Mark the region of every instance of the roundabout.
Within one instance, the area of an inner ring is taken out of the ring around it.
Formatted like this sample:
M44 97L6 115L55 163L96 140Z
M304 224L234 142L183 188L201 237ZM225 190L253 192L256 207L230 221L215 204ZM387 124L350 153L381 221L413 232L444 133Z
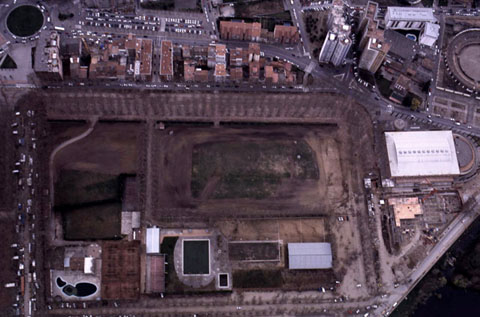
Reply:
M22 5L13 9L8 15L6 22L7 28L14 36L21 37L29 37L35 34L40 31L42 26L44 22L44 18L43 14L40 9L34 6L30 5Z
M480 91L480 29L468 29L457 34L451 41L448 47L445 60L448 71L457 79L459 84L464 88Z

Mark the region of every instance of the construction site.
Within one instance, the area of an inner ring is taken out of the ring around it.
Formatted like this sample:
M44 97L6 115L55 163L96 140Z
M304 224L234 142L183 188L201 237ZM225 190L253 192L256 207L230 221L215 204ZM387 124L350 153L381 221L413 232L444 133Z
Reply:
M72 92L59 90L24 98L37 102L45 130L40 144L49 153L42 165L48 166L49 176L43 183L43 211L46 217L44 278L46 307L52 307L57 312L70 312L67 302L84 305L93 313L119 306L138 311L147 306L164 311L165 317L200 307L207 310L212 301L227 306L251 305L260 314L321 312L332 304L339 313L355 312L365 301L375 306L393 286L407 281L409 275L441 236L443 231L462 210L462 198L451 183L457 172L439 176L408 175L415 167L403 167L402 136L385 134L384 140L375 138L369 113L349 99L333 94L183 94L100 93L88 90ZM436 144L438 149L451 146L445 133L446 143ZM391 154L389 142L396 143L397 152ZM278 303L292 306L281 308Z
M94 93L83 98L64 92L43 96L49 128L49 135L52 212L52 244L76 245L97 240L103 252L94 262L101 263L101 285L97 285L101 299L135 298L150 291L149 280L163 271L169 273L163 280L164 286L155 287L163 293L194 293L210 291L253 290L259 289L316 291L323 288L331 291L359 283L369 285L369 275L373 275L373 259L364 251L366 237L362 238L361 226L366 226L361 179L364 170L372 168L367 158L373 147L368 136L372 134L367 113L363 112L350 101L326 94L318 97L298 95L251 95L172 94L142 97L142 104L132 105L137 101L135 95L108 97ZM107 247L138 241L137 252L138 286L110 286L108 276L122 277L124 273L110 274L108 270L123 272L105 252ZM293 243L327 243L331 247L329 264L320 269L291 270L289 264L287 246ZM187 253L182 255L182 245L190 239L209 241L209 266L217 266L223 276L207 277L217 272L204 271L198 279L180 268L188 262ZM375 283L353 291L363 296L375 291ZM166 256L164 266L152 270L151 265L157 265L158 256ZM363 117L365 124L355 124L358 117ZM340 224L337 217L344 217L349 220ZM115 242L110 239L121 239L126 242ZM339 108L329 107L333 101ZM114 288L125 291L111 293ZM183 263L177 268L177 260Z

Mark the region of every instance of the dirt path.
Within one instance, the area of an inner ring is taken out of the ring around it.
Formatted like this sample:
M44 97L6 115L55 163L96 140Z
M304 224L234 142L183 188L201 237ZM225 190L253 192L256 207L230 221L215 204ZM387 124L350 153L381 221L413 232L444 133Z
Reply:
M219 175L215 175L209 179L202 192L199 197L199 200L204 200L209 198L213 193L215 189L215 187L221 179Z
M380 272L382 283L385 286L393 285L393 281L396 279L391 269L395 258L389 254L386 248L385 243L382 232L382 220L381 218L382 212L379 207L377 195L374 195L372 200L375 210L375 219L377 234L379 241L377 247L380 265Z
M50 155L49 162L49 174L50 200L52 207L53 207L54 203L54 180L55 176L54 161L55 157L61 150L70 145L86 137L93 131L98 119L97 117L92 117L90 121L90 125L88 129L79 135L68 140L62 143L55 148ZM55 238L60 234L62 236L64 235L60 233L62 229L61 225L58 224L59 220L54 217L53 213L53 209L51 207L50 214L52 220L48 224L51 228L48 230L50 243L53 245L60 243L60 240Z
M417 244L420 237L421 230L417 228L415 228L415 235L414 235L409 243L403 247L401 253L396 257L399 259L403 258L409 251L413 250L416 245Z
M49 163L50 189L50 199L53 205L54 201L54 183L55 171L53 167L54 160L57 153L66 147L86 137L93 131L96 124L98 120L98 117L92 117L90 120L90 126L86 131L79 135L62 143L55 148L50 155Z
M147 123L147 136L146 147L147 145L146 154L146 158L147 162L145 176L146 174L146 187L145 208L145 215L151 215L152 209L152 175L151 177L152 171L152 149L153 139L154 125L154 121L150 120Z

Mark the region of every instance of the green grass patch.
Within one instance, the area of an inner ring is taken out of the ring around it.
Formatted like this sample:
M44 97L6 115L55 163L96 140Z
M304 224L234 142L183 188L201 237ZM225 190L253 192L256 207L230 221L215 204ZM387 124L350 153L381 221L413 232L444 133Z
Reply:
M120 238L121 214L121 203L108 203L106 204L97 205L62 211L65 235L65 240L84 240L111 239Z
M281 287L284 283L281 270L242 270L233 272L233 288L276 288Z
M289 141L259 142L250 141L242 142L227 142L202 144L194 148L192 160L192 173L191 190L194 197L200 197L206 187L210 191L209 196L215 199L236 198L244 198L263 199L275 195L275 191L282 182L289 179L318 179L318 168L315 161L314 154L310 147L303 141Z
M57 183L55 185L55 206L76 205L100 201L113 200L119 200L121 196L121 184L120 177L117 175L95 173L86 171L70 170L61 170Z

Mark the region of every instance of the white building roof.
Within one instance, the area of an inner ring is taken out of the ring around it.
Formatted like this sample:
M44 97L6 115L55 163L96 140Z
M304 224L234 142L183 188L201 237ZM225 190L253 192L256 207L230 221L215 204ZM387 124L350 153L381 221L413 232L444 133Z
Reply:
M94 272L93 273L94 262L94 258L92 257L85 257L84 260L84 273L87 274L93 274Z
M332 254L331 247L330 243L288 243L289 265L289 269L326 269L332 267Z
M428 22L428 23L425 24L424 33L423 31L423 36L427 36L433 38L438 39L439 35L440 25Z
M450 175L459 175L459 169L452 132L450 131L413 131L409 132L385 132L386 143L390 168L391 176L396 177L431 176Z
M386 16L390 20L408 21L425 22L435 22L436 20L433 14L433 8L403 7L388 7Z
M160 253L160 229L158 228L147 228L146 241L146 253Z

